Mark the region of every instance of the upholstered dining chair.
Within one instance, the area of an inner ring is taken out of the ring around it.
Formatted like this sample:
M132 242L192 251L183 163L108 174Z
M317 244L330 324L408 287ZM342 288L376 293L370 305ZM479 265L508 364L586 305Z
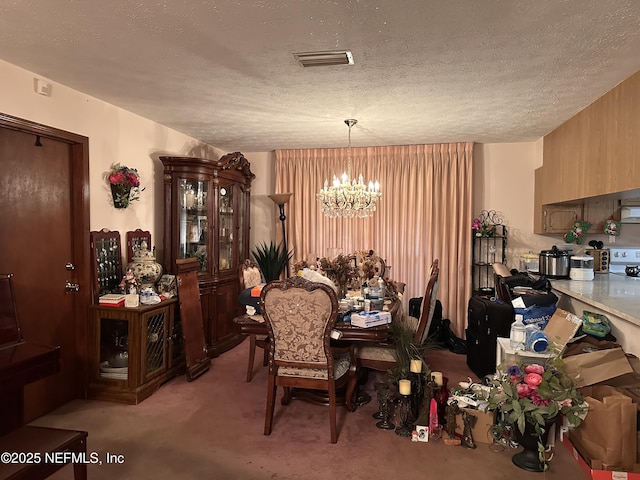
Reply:
M430 274L425 293L421 305L419 319L406 315L402 319L394 320L405 322L405 326L413 333L412 343L416 345L423 345L427 338L431 322L434 314L439 284L439 260L435 259L432 263L430 270ZM357 348L356 354L358 366L375 370L386 371L397 365L396 359L394 355L395 349L393 343L387 342L370 345L363 345Z
M331 443L337 443L336 410L336 391L346 387L345 404L349 412L354 410L353 399L357 382L355 353L353 345L341 347L330 346L331 334L338 315L338 300L335 292L330 286L297 276L283 280L268 282L261 292L262 312L268 328L270 338L268 383L264 435L270 435L272 430L277 386L282 386L284 391L281 403L285 406L291 401L293 388L320 390L328 392Z
M257 335L253 334L249 336L249 353L246 377L246 382L251 382L253 375L256 347L263 348L263 366L268 366L268 337L264 335ZM247 289L252 288L262 282L262 278L260 270L255 263L248 259L240 266L240 291L243 292Z

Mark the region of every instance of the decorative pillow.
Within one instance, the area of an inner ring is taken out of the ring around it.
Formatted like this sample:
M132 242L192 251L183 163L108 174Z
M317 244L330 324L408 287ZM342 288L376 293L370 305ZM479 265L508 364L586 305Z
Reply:
M333 281L327 277L315 271L308 268L304 268L300 276L312 282L320 283L325 284L333 288L337 293L337 287Z

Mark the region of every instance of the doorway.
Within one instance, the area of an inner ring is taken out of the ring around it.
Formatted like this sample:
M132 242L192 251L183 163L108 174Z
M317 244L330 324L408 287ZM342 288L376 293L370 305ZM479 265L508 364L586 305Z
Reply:
M61 363L59 373L27 385L24 391L24 415L27 422L47 413L75 398L84 398L86 386L87 330L87 312L91 294L89 259L89 175L88 138L0 113L0 217L4 226L0 231L0 273L13 273L17 313L25 341L40 345L61 347ZM79 291L67 288L67 283L79 284Z

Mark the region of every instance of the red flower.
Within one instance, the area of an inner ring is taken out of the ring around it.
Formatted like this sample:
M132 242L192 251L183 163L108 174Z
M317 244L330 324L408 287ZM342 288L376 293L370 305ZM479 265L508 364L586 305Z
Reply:
M539 406L545 406L549 405L550 401L550 399L544 399L539 395L537 391L533 390L530 397L534 405Z
M529 373L524 377L524 381L530 388L535 389L542 383L542 376L536 373Z
M544 367L538 364L529 364L524 367L525 374L526 373L534 373L540 375L541 375L545 372Z
M519 398L524 398L529 397L532 391L529 386L529 385L521 383L520 383L516 385L517 391Z

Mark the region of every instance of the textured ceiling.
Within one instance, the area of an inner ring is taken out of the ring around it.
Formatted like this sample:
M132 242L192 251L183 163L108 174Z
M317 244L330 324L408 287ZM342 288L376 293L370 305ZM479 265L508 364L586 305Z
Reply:
M640 0L601 0L314 0L155 0L17 0L0 2L0 58L55 82L63 84L153 120L228 151L266 151L281 148L346 147L348 131L342 120L352 117L360 120L352 133L352 146L366 146L471 141L486 143L538 140L640 68ZM293 52L350 49L356 65L303 68L294 60Z

